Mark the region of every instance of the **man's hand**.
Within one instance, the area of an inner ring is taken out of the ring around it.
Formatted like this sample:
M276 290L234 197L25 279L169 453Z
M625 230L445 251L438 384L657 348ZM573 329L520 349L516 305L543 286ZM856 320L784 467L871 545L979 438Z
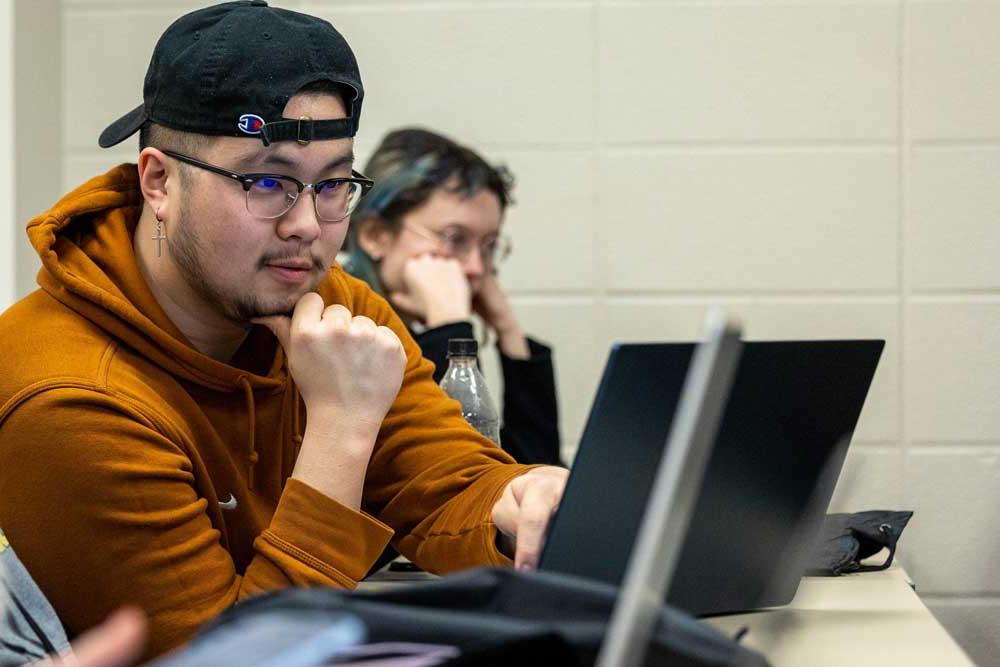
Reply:
M123 608L113 614L100 625L88 631L72 642L72 652L34 663L32 667L56 667L60 666L89 667L129 667L138 661L144 648L147 631L147 622L142 612L134 608Z
M298 300L291 317L273 316L254 320L270 329L279 340L288 357L289 369L312 417L314 412L336 411L339 416L345 416L373 425L377 430L396 397L401 385L406 358L401 342L392 330L384 326L378 326L369 318L362 316L354 317L344 306L337 304L326 307L318 293L307 293Z
M404 291L391 292L388 299L396 308L417 318L429 329L453 322L468 320L471 313L471 293L469 284L457 259L433 256L428 254L406 260L403 270Z
M548 523L558 507L568 476L568 469L552 466L543 466L531 470L511 480L492 510L492 519L500 532L507 551L513 551L515 568L522 570L532 570L537 568L545 540Z
M368 463L381 425L400 389L407 358L401 343L393 331L363 316L353 317L344 306L335 304L325 308L321 297L315 293L307 293L297 301L292 317L272 316L253 320L270 329L279 340L288 358L289 369L305 403L308 419L302 444L292 476L349 508L359 509Z

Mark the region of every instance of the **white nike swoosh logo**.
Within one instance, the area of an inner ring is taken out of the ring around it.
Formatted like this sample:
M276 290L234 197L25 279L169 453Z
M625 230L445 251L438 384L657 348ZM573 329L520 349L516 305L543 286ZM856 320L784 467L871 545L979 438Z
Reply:
M229 499L226 501L219 501L219 505L222 510L233 510L237 508L238 502L234 495L231 493Z

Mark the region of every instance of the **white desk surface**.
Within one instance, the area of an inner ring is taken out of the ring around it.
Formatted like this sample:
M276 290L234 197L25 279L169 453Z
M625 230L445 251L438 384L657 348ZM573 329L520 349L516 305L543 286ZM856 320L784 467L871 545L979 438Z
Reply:
M886 571L852 574L839 577L804 577L793 601L786 606L753 613L705 619L708 624L731 636L744 626L749 630L741 642L763 653L774 667L807 665L811 667L849 665L853 667L899 665L918 667L925 665L938 667L973 664L916 595L904 570L896 564Z

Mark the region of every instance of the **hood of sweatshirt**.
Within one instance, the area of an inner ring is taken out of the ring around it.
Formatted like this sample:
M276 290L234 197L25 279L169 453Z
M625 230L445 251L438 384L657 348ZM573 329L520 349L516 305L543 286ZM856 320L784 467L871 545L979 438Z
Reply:
M253 447L254 415L254 391L281 392L291 384L281 348L268 333L265 345L256 345L255 351L265 350L273 356L267 374L261 375L216 360L199 352L166 314L150 290L133 251L133 237L143 205L136 164L122 164L88 181L65 196L49 210L30 221L26 231L43 264L37 279L41 288L53 297L172 375L220 392L241 392L246 400L249 414L249 461L257 460Z

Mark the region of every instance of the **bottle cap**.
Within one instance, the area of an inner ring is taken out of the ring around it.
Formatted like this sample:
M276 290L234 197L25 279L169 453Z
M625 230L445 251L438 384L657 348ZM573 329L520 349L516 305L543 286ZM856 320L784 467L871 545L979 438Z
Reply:
M476 340L469 338L453 338L448 341L447 357L450 358L454 356L469 356L473 357L477 356L478 350L478 344Z

